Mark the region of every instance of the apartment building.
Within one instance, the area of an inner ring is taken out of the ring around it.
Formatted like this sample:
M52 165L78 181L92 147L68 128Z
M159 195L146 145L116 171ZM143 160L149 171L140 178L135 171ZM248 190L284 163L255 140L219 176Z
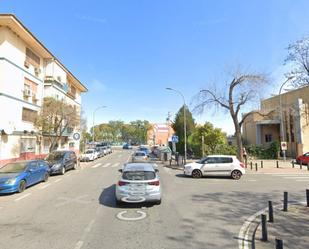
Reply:
M245 143L249 144L258 145L265 147L269 146L274 140L279 142L283 141L287 142L287 156L295 157L309 151L309 85L301 88L290 91L261 101L261 108L260 112L264 114L269 114L266 116L262 116L256 113L251 114L245 121L243 125L243 136ZM280 103L280 98L281 100L281 106Z
M67 103L75 107L78 113L80 113L81 107L81 94L87 91L87 89L55 56L12 14L0 14L0 107L1 111L0 120L0 165L12 160L29 159L36 157L43 156L48 153L49 145L49 140L39 132L34 125L35 119L41 108L44 97L49 96L63 100ZM79 141L72 138L73 133L79 131L79 127L73 127L65 132L59 147L78 151L79 145Z

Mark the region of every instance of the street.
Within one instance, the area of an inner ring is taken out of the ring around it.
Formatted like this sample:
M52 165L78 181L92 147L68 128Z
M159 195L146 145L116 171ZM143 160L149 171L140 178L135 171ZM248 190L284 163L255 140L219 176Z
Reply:
M27 189L21 194L4 195L0 197L0 232L1 236L0 249L12 248L47 249L126 248L179 248L238 248L239 242L239 231L247 218L267 206L267 201L272 200L276 205L282 202L283 191L288 191L290 200L304 201L304 191L308 187L309 174L259 174L254 173L246 174L239 181L226 178L214 177L210 178L194 179L183 176L182 171L163 167L158 161L158 166L163 192L163 197L161 205L125 205L118 208L115 204L114 191L119 175L118 169L129 160L132 151L128 150L124 151L119 150L107 156L90 163L81 163L80 169L68 171L64 176L51 176L48 182L38 184Z

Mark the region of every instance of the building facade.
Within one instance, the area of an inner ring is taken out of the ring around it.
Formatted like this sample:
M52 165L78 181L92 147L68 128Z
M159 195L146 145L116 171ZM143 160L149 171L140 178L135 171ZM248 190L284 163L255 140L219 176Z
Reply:
M86 92L86 87L69 71L62 64L14 15L6 14L0 14L0 106L1 110L0 123L0 165L12 160L27 159L43 156L48 153L49 146L48 139L40 134L34 125L36 117L40 111L43 102L43 98L49 96L63 100L67 103L75 107L78 113L80 113L81 107L81 93ZM60 147L78 151L79 146L78 141L74 141L72 137L73 132L79 130L79 127L75 127L64 134L65 138L61 143Z
M287 156L291 157L295 157L309 151L309 86L305 86L282 94L261 101L261 109L260 111L263 115L256 113L251 114L245 120L243 127L243 137L246 144L261 145L265 147L269 146L273 141L283 142L287 142Z
M151 129L148 130L147 135L148 141L146 142L150 145L168 145L168 142L172 140L171 139L172 135L174 135L174 131L170 124L162 124L156 123L158 124L152 124L152 125Z

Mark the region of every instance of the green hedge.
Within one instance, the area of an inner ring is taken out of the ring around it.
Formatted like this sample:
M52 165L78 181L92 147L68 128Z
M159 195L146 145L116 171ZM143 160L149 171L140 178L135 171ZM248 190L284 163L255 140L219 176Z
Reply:
M248 146L246 149L249 155L260 159L277 159L278 157L279 147L279 143L276 141L275 141L271 143L269 148L263 148L262 146L252 145Z

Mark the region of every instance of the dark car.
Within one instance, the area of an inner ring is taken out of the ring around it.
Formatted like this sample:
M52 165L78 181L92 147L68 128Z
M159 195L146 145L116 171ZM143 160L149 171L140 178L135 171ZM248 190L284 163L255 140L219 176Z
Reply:
M305 165L309 164L309 152L308 152L304 154L300 156L299 155L296 159L296 161L299 165L301 162L304 166L305 163Z
M74 151L56 151L49 153L45 159L47 162L50 168L50 174L65 174L66 171L70 169L76 169L77 165L77 159L76 155Z
M123 147L123 149L132 149L132 146L131 145L127 143L128 144L124 144Z
M0 194L4 194L18 192L24 192L25 188L35 184L42 181L47 181L49 176L49 172L50 170L46 162L42 160L31 160L27 161L20 161L8 163L1 168L0 169Z

